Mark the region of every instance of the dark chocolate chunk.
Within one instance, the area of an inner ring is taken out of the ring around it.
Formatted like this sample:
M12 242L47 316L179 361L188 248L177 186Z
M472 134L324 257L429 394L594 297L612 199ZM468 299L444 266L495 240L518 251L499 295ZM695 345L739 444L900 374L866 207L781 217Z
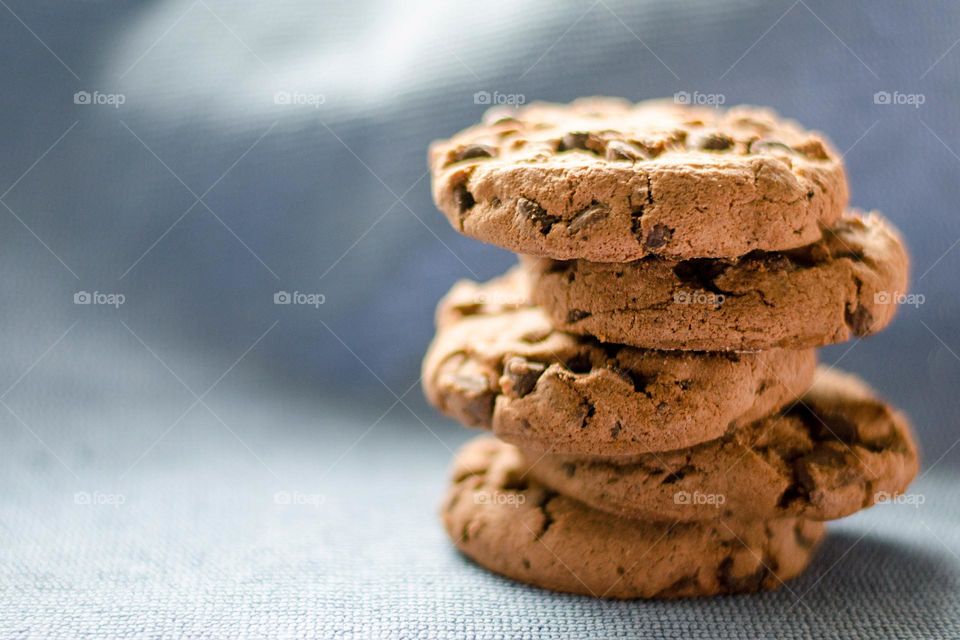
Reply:
M614 140L607 143L605 154L605 159L613 161L620 160L634 161L638 160L642 160L646 157L643 151L639 148L627 142Z
M653 227L645 242L645 246L648 248L654 249L662 247L668 243L672 238L673 230L665 225L658 223L653 226Z
M554 224L560 221L559 217L548 214L540 205L531 200L522 197L517 199L516 212L522 217L530 220L536 225L542 234L547 234L552 228Z
M473 196L467 188L466 184L461 184L455 188L453 194L454 200L460 214L462 215L471 209L475 204L475 200Z
M495 156L495 150L491 147L481 144L470 144L460 149L455 155L455 162L471 159L482 158L489 158Z
M529 394L535 387L537 382L547 367L543 364L529 361L521 357L511 357L504 366L504 375L510 384L505 387L505 392L512 397L521 398Z
M588 150L587 143L589 138L589 134L584 132L571 132L564 135L561 140L559 150L564 151L576 149L584 150Z
M697 141L700 149L711 151L721 151L729 149L733 147L734 143L733 139L726 135L718 133L711 133L703 136Z
M573 217L568 225L568 231L571 233L577 233L607 218L610 212L609 208L605 205L600 203L594 203L578 213Z

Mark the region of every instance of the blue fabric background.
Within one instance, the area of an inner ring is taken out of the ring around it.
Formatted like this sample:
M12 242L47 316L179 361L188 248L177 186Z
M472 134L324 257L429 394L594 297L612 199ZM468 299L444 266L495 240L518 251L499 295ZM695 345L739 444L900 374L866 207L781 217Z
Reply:
M955 487L960 339L956 272L960 265L959 6L956 2L693 0L685 2L229 2L225 0L126 2L3 0L0 5L2 147L0 151L0 359L0 637L499 637L745 637L956 637L960 544ZM686 91L769 105L827 133L846 154L855 205L883 210L902 229L914 257L913 290L925 297L881 336L824 350L824 359L861 374L916 420L928 473L914 488L925 504L884 506L839 523L810 574L779 594L683 603L609 603L547 594L492 577L454 555L434 519L452 448L469 435L427 409L418 390L419 360L432 334L432 307L456 278L491 278L513 262L512 255L454 234L431 204L425 161L427 143L476 121L484 107L473 102L477 90L555 101L599 93L639 99ZM321 307L273 304L277 291L323 293ZM123 306L75 305L78 291L124 294ZM877 91L923 95L921 106L874 104ZM75 104L76 92L123 95L123 105ZM277 92L308 104L276 104Z

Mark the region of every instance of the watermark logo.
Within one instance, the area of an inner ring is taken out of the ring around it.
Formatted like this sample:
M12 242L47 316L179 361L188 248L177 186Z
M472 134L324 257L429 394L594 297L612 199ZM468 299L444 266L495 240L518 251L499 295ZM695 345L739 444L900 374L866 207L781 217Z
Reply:
M79 105L94 105L111 106L117 109L126 102L126 98L125 94L103 93L96 91L91 92L85 91L79 91L74 94L73 99L74 104Z
M320 293L308 293L296 291L291 293L286 291L276 291L273 296L274 305L296 305L311 306L317 308L325 303L325 295Z
M125 295L121 293L108 293L96 291L92 292L82 291L76 291L73 296L73 303L79 305L94 305L111 306L118 308L125 303Z
M890 92L886 91L879 91L873 94L873 103L877 105L906 106L912 106L917 109L926 102L926 96L922 93L904 93L897 91Z
M74 493L73 500L76 505L87 506L111 506L117 509L127 501L123 494L116 494L97 491L91 492L82 491Z
M526 100L526 95L517 93L511 94L501 93L498 91L491 92L482 90L474 93L473 96L474 104L481 105L504 105L517 106L525 104Z
M526 496L523 494L509 492L505 493L497 492L488 492L484 491L475 494L473 498L475 504L482 505L490 504L493 505L520 506L526 502Z
M679 91L674 94L674 103L681 105L689 105L718 107L723 105L726 101L725 95L720 93L702 93L698 91L691 92L683 91Z
M874 494L874 500L876 504L888 504L909 505L918 508L925 503L925 495L921 494L893 494L884 491L880 491Z
M317 508L325 503L325 496L321 494L311 493L303 493L299 491L284 491L277 491L273 496L273 502L278 505L285 506L293 505L294 506L308 506Z
M904 294L900 292L879 291L874 294L874 303L877 304L887 305L891 304L912 306L917 308L925 303L925 295L921 293L917 294Z
M692 305L702 305L716 307L721 307L727 297L723 294L703 291L679 291L674 293L673 300L675 304Z
M724 494L703 493L699 491L690 492L684 491L679 491L674 494L673 499L675 504L680 505L705 506L712 506L717 509L727 501Z
M317 109L327 101L323 94L296 91L292 92L286 91L279 91L274 94L274 104L286 106L305 106L312 107Z

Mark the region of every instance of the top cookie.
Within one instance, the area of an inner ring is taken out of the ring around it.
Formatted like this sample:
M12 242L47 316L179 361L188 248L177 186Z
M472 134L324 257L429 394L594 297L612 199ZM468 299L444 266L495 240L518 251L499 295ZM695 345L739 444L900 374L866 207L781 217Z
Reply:
M431 145L429 157L435 203L463 234L521 253L565 260L578 258L599 262L627 262L652 254L674 258L737 257L754 250L773 251L797 248L821 239L820 226L830 226L841 216L849 196L841 157L824 137L764 109L738 106L729 110L684 106L664 101L633 103L613 98L578 99L569 105L534 103L515 111L491 110L484 116L484 122Z

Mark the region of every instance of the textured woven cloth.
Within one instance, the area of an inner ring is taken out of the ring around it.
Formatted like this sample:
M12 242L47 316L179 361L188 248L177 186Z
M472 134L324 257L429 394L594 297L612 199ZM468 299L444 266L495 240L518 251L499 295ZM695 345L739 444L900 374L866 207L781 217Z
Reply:
M6 489L0 509L0 638L202 638L251 637L390 638L747 637L942 638L960 635L960 511L955 497L956 477L932 474L914 485L911 495L925 504L882 505L830 526L830 534L808 573L776 593L673 602L612 602L549 593L492 575L455 552L438 522L437 509L446 481L450 452L467 434L446 424L427 421L438 440L401 405L389 412L357 446L343 453L381 414L349 417L306 398L265 401L253 389L230 383L207 402L249 449L200 405L128 473L135 452L163 431L189 401L171 407L143 398L121 412L95 404L48 440L70 472L23 429L6 428L4 452L16 451L0 471ZM120 430L137 424L151 427L150 437Z
M93 2L2 0L0 8L3 143L0 166L0 638L289 638L842 637L960 637L960 507L955 497L960 374L957 278L960 64L957 2L877 3L866 0L693 0L689 2L553 0L462 2L179 0ZM880 208L903 230L915 260L915 287L926 303L903 307L894 327L878 337L826 350L823 357L863 376L915 419L931 471L911 488L912 504L885 505L836 524L810 572L778 593L700 601L615 603L548 593L493 576L455 554L436 519L452 449L467 436L423 406L416 383L436 301L459 277L489 278L513 263L513 256L457 235L434 209L424 173L427 142L475 122L484 109L474 94L556 100L597 93L639 99L685 93L770 106L828 133L846 154L855 204ZM323 305L273 304L281 291L325 295ZM124 295L123 305L74 304L81 292ZM895 94L926 98L921 108L894 101Z

